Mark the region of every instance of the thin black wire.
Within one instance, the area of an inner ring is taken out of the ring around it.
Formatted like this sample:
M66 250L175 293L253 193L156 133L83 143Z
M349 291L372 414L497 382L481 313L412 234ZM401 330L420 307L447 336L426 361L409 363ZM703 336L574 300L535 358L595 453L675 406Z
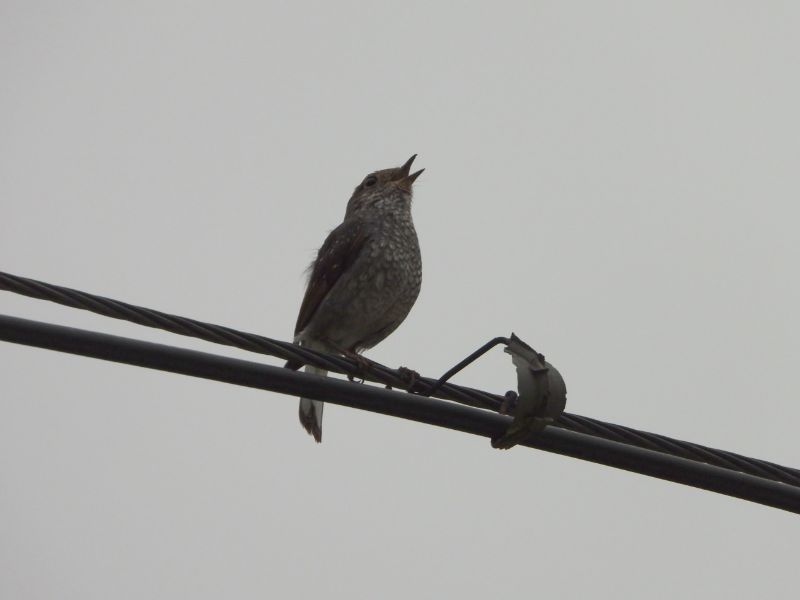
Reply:
M436 381L433 386L426 390L423 395L428 396L434 395L449 379L496 346L502 343L507 345L510 339L503 337L497 337L488 342L449 370Z
M398 371L378 364L364 373L356 361L343 357L313 351L293 344L132 305L122 302L34 280L0 272L0 289L38 299L45 300L150 327L287 360L298 361L331 371L364 379L390 387L406 389L410 382ZM800 470L663 436L568 413L564 414L551 426L644 449L650 450L800 487ZM432 396L498 412L506 397L445 382ZM437 384L437 379L421 377L414 389L423 392L430 390Z

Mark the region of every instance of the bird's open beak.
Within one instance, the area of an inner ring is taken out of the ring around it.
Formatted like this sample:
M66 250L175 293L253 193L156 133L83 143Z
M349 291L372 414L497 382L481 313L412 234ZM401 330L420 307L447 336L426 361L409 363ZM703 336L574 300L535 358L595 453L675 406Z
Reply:
M410 188L414 182L422 173L425 169L422 169L410 175L409 175L402 180L401 182Z
M417 155L415 154L404 164L392 178L392 181L401 182L405 187L409 188L424 170L424 168L414 173L409 175L410 169L413 162Z
M403 179L409 176L410 168L417 155L415 154L401 167L399 169L396 174L392 176L392 181L398 181Z
M421 169L415 173L409 175L408 172L411 171L411 164L417 156L416 154L408 159L404 165L392 176L392 181L401 182L404 187L410 188L414 182L422 173L426 169Z

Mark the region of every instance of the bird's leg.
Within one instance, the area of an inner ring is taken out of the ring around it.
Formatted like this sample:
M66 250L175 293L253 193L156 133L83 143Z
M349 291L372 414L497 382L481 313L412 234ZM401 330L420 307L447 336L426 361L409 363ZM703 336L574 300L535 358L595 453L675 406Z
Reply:
M362 376L361 383L364 383L364 379L363 375L374 367L374 362L368 359L352 350L347 350L342 353L347 357L356 361ZM352 375L348 375L349 381L354 381L355 379Z
M420 382L421 376L415 371L411 369L405 367L401 367L397 370L401 378L408 383L406 390L408 392L413 393L415 388Z
M362 377L361 383L364 383L363 375L374 367L374 362L368 359L352 350L347 350L343 352L344 356L352 359L357 362L359 370L361 371ZM347 376L350 381L354 381L354 377L350 375Z
M356 362L361 373L363 374L371 370L374 366L374 362L357 353L354 348L348 349L343 348L327 339L326 343L332 348L346 357L351 359ZM349 381L354 381L355 379L353 375L348 374L347 377ZM364 382L363 376L361 383Z

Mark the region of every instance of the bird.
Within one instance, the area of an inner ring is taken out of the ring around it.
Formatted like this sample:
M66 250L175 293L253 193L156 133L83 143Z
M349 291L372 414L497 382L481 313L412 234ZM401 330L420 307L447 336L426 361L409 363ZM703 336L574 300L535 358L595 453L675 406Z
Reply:
M411 213L412 186L425 169L410 173L416 154L400 167L380 170L368 174L355 189L348 201L343 222L330 232L307 271L308 281L295 326L294 343L310 349L355 358L363 368L371 363L360 354L384 340L401 325L415 303L421 289L422 265L420 248ZM301 397L299 408L300 423L318 444L322 438L322 418L324 402ZM304 371L326 377L326 370L307 365ZM304 364L296 360L289 360L285 367L297 370Z

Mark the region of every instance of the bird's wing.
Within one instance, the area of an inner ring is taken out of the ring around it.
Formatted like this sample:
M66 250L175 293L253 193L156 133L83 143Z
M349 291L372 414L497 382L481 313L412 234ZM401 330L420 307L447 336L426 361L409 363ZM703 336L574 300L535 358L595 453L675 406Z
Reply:
M351 219L342 223L330 233L320 250L316 259L312 266L312 270L308 285L299 313L295 330L295 335L299 334L309 323L320 304L343 274L351 267L356 260L367 238L367 229L362 221L358 219Z

